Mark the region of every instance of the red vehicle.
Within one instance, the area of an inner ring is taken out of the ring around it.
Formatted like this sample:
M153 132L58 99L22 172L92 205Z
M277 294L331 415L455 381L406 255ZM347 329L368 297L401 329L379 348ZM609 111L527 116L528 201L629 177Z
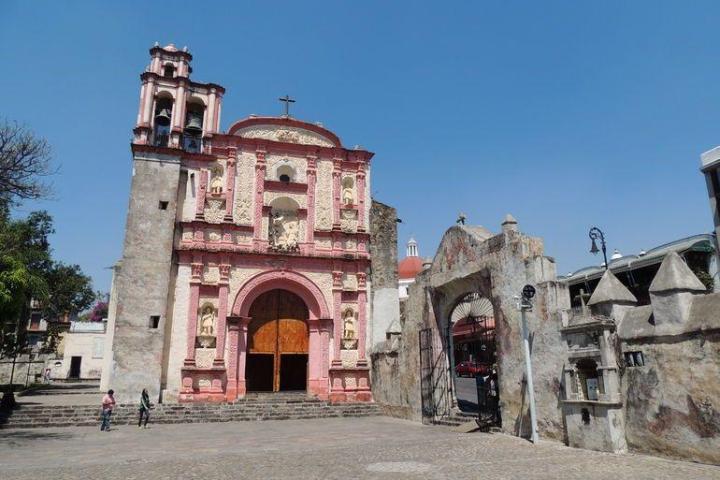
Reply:
M491 370L490 366L485 364L474 362L467 361L463 361L456 365L455 370L457 376L461 377L465 376L472 377L479 375L485 375L490 374Z

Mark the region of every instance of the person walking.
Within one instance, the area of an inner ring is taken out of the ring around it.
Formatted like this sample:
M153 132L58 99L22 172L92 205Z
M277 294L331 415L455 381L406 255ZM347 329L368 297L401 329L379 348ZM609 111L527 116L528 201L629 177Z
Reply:
M138 428L142 427L147 428L147 424L149 419L149 415L151 404L149 399L149 395L146 389L143 389L141 393L139 408ZM143 423L143 417L144 419L144 426Z
M107 393L102 400L102 421L100 429L102 431L110 431L110 419L113 410L116 404L114 397L114 392L111 388Z

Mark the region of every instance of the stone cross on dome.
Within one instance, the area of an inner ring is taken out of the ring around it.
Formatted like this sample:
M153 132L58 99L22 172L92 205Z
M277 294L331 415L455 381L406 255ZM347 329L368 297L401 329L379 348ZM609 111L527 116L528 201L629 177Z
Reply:
M297 101L293 99L286 94L285 97L280 97L279 100L280 101L285 103L285 107L284 105L285 110L284 117L289 117L289 105L290 103L294 103Z

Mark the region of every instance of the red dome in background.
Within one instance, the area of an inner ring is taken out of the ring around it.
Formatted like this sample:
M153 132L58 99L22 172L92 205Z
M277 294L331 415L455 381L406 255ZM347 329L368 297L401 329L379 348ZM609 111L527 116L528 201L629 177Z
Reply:
M409 279L414 279L417 274L423 270L423 261L421 257L417 256L408 256L399 262L398 267L398 272L399 278L404 280Z

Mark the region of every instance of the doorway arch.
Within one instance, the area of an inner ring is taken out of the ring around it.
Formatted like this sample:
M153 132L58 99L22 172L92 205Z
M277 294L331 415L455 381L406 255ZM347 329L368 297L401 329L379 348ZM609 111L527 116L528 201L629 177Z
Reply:
M307 389L309 345L308 308L302 298L286 289L273 289L258 296L253 302L249 309L251 319L248 325L247 358L245 375L248 391L302 391Z

